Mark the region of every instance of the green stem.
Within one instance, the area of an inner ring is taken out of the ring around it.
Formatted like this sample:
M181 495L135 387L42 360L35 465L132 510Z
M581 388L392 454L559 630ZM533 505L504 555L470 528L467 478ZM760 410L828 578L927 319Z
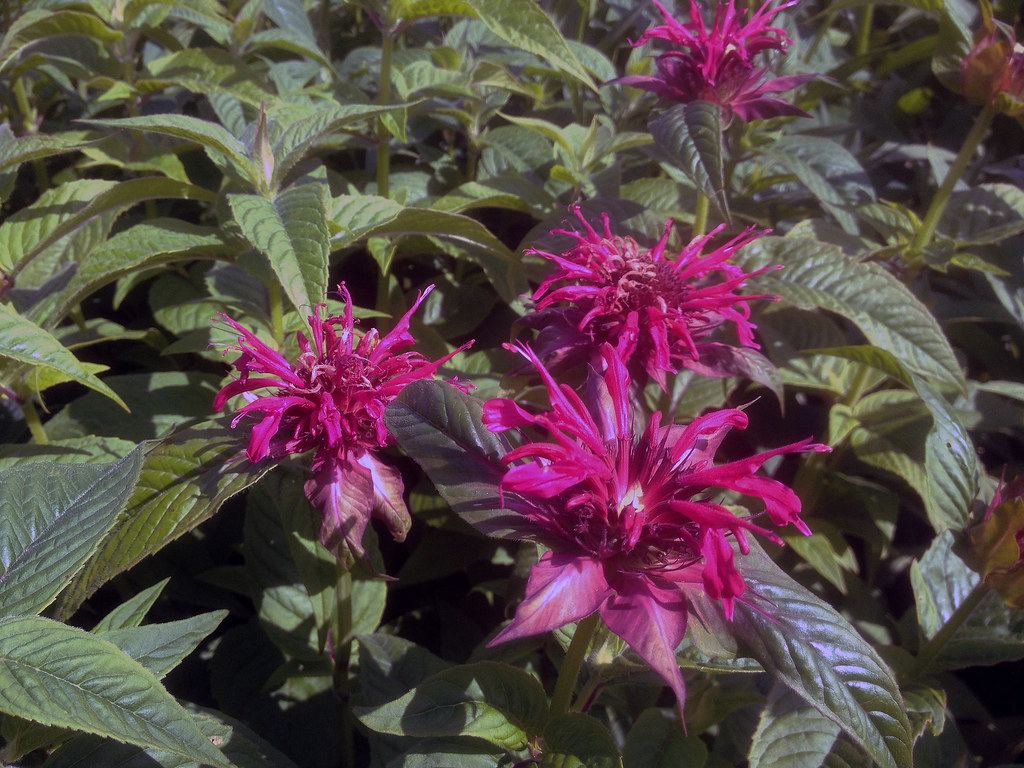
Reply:
M917 678L927 671L955 634L988 593L990 588L985 582L981 581L972 590L936 634L925 644L916 657L913 669L913 678Z
M340 733L341 739L341 765L349 766L354 764L354 737L355 723L351 712L348 675L352 636L352 606L351 602L352 584L352 573L339 564L337 585L336 614L333 628L335 633L333 685L338 699Z
M378 121L378 140L376 152L376 168L377 194L382 197L388 197L390 192L389 186L390 164L390 144L391 134L381 117ZM391 102L391 73L395 39L386 29L383 34L381 56L381 69L377 101L379 105L385 105Z
M697 192L697 202L694 217L692 236L695 238L705 234L707 228L710 200L707 196L700 192Z
M996 113L996 107L991 103L986 103L966 138L958 154L931 203L921 227L917 231L910 247L911 253L919 253L930 244L937 226L957 182L962 176L982 139L990 126Z
M275 282L268 285L268 295L272 333L275 341L279 348L283 346L284 340L283 320L282 293L281 286Z
M870 37L873 24L874 5L865 5L860 10L858 25L858 34L856 44L856 54L861 55L866 54L870 49Z
M48 439L38 413L30 397L26 397L21 404L22 411L28 427L36 443L40 444L44 444L48 443Z
M562 664L552 697L549 717L553 718L568 712L571 698L584 659L591 640L599 622L599 614L595 613L577 623L576 629Z

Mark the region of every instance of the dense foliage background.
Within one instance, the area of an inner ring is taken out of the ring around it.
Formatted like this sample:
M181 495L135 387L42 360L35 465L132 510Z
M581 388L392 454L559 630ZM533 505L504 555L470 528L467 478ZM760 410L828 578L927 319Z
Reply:
M1024 504L1019 498L1024 412L1024 133L1019 119L1024 69L1013 41L1020 0L978 4L967 0L800 0L773 17L793 41L788 54L765 57L772 76L820 74L784 96L810 116L740 120L708 100L666 106L653 94L608 80L652 73L659 42L629 45L663 18L654 5L633 0L29 0L0 8L0 498L0 763L23 766L575 766L949 766L1010 764L1024 756L1024 589L1018 584ZM478 476L470 459L497 449L479 422L479 403L497 395L545 406L544 394L501 343L533 334L517 321L552 264L526 248L558 251L575 203L596 227L606 212L616 233L652 247L673 218L670 253L723 222L722 238L770 228L732 259L746 271L782 265L751 279L745 291L781 298L751 303L763 357L747 359L747 376L708 378L687 371L645 390L646 404L683 424L709 409L745 405L751 426L724 446L735 457L811 437L833 448L768 465L800 494L811 538L783 530L786 548L763 542L740 566L750 590L771 600L772 611L739 608L732 622L706 604L677 655L688 683L684 734L670 692L614 635L600 630L586 657L573 713L549 717L548 701L573 629L487 648L520 599L538 545L482 536L452 511ZM368 561L341 562L318 541L319 517L302 492L308 461L245 459L248 430L212 408L238 339L212 318L223 311L291 358L312 305L340 314L338 282L345 281L362 328L390 329L428 285L436 286L412 319L417 349L432 361L474 339L444 366L441 377L474 384L473 392L411 386L388 416L398 436L386 459L401 470L414 523L404 543L371 526L363 541ZM986 90L1007 61L1005 88ZM971 56L988 33L1001 41ZM453 443L460 459L437 468Z

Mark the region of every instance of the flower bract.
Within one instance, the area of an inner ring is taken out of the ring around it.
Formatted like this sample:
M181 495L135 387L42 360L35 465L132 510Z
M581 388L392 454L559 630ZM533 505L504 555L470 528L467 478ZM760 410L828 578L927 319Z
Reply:
M724 377L746 374L743 357L732 346L710 338L720 327L731 324L741 347L756 348L748 301L776 297L737 294L747 279L766 270L748 273L728 262L734 252L759 236L749 230L705 254L704 249L719 230L694 239L675 256L666 253L671 221L655 247L644 249L632 238L612 235L609 216L603 215L604 233L597 232L575 207L583 231L557 230L553 233L573 236L577 243L562 254L531 250L555 263L557 269L543 281L533 295L537 311L521 321L539 330L536 346L539 357L555 372L587 363L599 363L601 345L611 343L635 380L644 381L650 376L664 389L667 375L685 368L705 376Z
M362 537L371 516L381 518L395 538L402 541L412 522L403 499L403 483L397 470L380 459L377 451L389 441L383 415L386 407L409 382L433 376L439 367L465 346L434 363L414 351L399 352L414 343L409 319L432 289L423 292L391 331L382 336L374 329L361 333L356 330L350 294L343 283L338 287L345 300L344 315L322 317L325 305L319 305L308 318L309 334L297 333L299 356L293 363L262 341L254 332L222 313L219 321L237 334L237 343L227 347L242 354L232 363L239 375L218 393L214 406L219 411L237 394L249 401L240 408L231 426L258 415L246 453L252 462L312 451L312 476L305 484L305 494L324 517L320 534L324 544L341 556L346 549L357 557L363 557Z
M730 429L746 427L747 417L741 410L727 409L700 416L687 426L663 424L657 412L641 432L628 397L629 375L614 349L604 345L605 372L590 379L585 400L566 385L557 383L529 347L519 346L516 350L536 366L546 385L552 410L534 415L508 399L491 400L484 406L484 422L491 431L517 430L536 439L511 450L503 459L508 468L500 483L504 506L521 515L530 537L548 548L531 572L524 597L511 623L494 638L493 644L551 630L598 612L607 626L629 644L672 688L682 706L686 689L675 655L687 627L687 594L697 589L722 602L726 616L731 619L735 601L745 593L745 582L736 565L730 537L735 539L741 552L749 552L748 536L753 533L780 540L759 518L765 515L772 525L792 525L807 535L810 531L800 519L801 503L789 486L756 473L768 459L786 453L830 450L807 440L734 461L715 464L715 454ZM716 500L724 491L761 499L763 514L739 516Z

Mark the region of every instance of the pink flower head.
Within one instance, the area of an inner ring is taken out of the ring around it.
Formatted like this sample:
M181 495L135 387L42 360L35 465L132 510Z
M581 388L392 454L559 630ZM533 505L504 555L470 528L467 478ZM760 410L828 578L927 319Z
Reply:
M747 273L727 262L736 250L759 236L749 230L705 255L702 249L723 227L691 241L674 259L665 254L672 221L667 223L664 235L654 247L644 251L633 238L613 236L608 215L603 214L604 234L599 234L584 218L578 206L573 208L584 231L557 230L553 233L574 236L577 244L560 256L535 249L528 251L552 260L558 267L535 291L536 312L523 319L524 324L539 328L537 353L552 369L567 368L586 362L599 363L602 344L612 344L636 381L652 377L664 390L667 374L686 368L707 376L726 377L742 373L732 363L731 346L707 340L721 326L732 323L741 346L756 348L748 302L754 299L776 299L765 295L741 295L736 292L748 278L766 270ZM717 281L710 279L712 273L722 278Z
M696 0L690 0L690 24L679 23L657 0L653 0L665 19L665 25L652 27L633 46L638 46L652 39L660 39L680 48L663 53L656 58L657 76L631 75L611 81L653 92L664 99L686 103L699 100L720 104L728 117L735 113L744 121L786 115L809 116L805 112L783 99L764 95L792 90L816 75L787 76L766 80L768 69L757 65L755 57L762 52L774 50L784 53L791 40L781 28L769 26L770 18L783 9L796 4L796 0L771 8L769 0L744 23L736 12L734 0L719 2L711 30L707 28Z
M484 422L493 433L516 428L548 439L526 443L503 456L508 468L500 484L504 506L523 516L530 537L550 547L531 572L524 597L511 624L493 638L496 643L549 631L598 612L609 628L629 644L674 690L682 707L686 688L674 655L687 627L687 592L702 588L710 597L721 600L731 620L735 600L745 592L745 581L736 567L728 535L736 537L741 553L749 551L748 534L757 533L779 543L779 537L749 517L741 517L711 499L723 489L762 499L768 519L775 525L791 524L807 535L809 530L799 517L801 503L792 490L778 481L754 474L769 458L786 453L830 450L807 440L732 462L715 465L715 452L732 427L745 428L748 419L740 410L723 410L696 418L689 426L663 425L658 412L638 436L628 392L630 382L626 368L613 348L606 344L601 351L606 364L603 377L592 376L586 403L569 386L558 384L526 345L515 349L538 368L548 390L552 411L533 415L508 399L491 400L484 405Z
M383 415L386 407L409 382L433 376L439 367L467 345L432 363L417 352L397 352L415 342L409 328L410 317L433 288L425 290L392 330L382 337L374 328L363 334L356 333L350 294L343 283L338 286L346 305L344 315L321 318L322 304L308 317L310 336L297 333L300 355L294 364L263 342L251 331L222 313L219 321L238 333L238 344L226 347L242 353L233 363L240 376L221 390L213 403L219 412L231 398L242 394L249 402L238 410L233 427L250 414L263 416L254 426L246 454L252 462L313 451L312 476L305 484L306 495L323 516L321 535L324 544L340 555L346 548L358 558L364 555L361 540L371 514L383 520L397 540L403 540L411 524L399 472L378 459L377 450L389 441ZM256 397L253 390L269 389L271 393Z

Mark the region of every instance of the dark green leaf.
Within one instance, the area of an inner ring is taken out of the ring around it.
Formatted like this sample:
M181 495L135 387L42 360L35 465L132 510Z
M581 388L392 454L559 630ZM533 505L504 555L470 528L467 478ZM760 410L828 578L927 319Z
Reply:
M839 726L827 718L787 687L777 684L770 693L768 703L762 714L755 732L749 756L749 768L801 768L812 765L820 765L829 753L840 731Z
M202 614L181 620L142 626L96 631L94 633L115 645L157 677L162 678L173 669L209 635L215 630L227 615L227 611L222 610Z
M544 734L544 746L540 765L544 768L619 768L621 761L619 752L611 735L601 723L588 715L580 713L567 713L554 719L547 724Z
M656 144L694 184L699 192L706 197L715 201L723 217L728 218L728 208L725 191L722 139L721 107L715 103L700 100L683 104L676 104L662 111L654 113L649 122L649 129Z
M707 748L699 737L686 735L676 715L665 710L651 708L643 711L627 735L623 752L623 768L703 768L707 758Z

